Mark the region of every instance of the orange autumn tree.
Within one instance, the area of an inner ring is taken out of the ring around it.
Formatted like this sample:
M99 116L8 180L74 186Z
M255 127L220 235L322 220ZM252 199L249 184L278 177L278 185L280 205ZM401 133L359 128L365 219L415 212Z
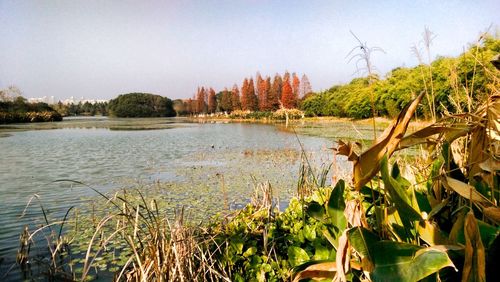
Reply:
M196 113L200 114L202 113L206 113L207 109L207 106L205 101L206 99L206 91L203 86L201 89L199 87L198 90L196 98Z
M283 107L289 109L296 108L297 104L297 100L294 95L291 84L290 83L289 78L283 81L281 100L281 102Z
M258 107L260 111L268 111L269 109L269 105L268 100L270 84L270 79L271 78L267 77L266 80L260 78L260 82L259 79L257 84L258 94Z
M215 113L216 111L217 105L216 96L215 92L213 88L211 88L209 89L208 100L208 113Z
M276 74L274 78L273 82L270 88L268 100L270 110L274 111L280 108L280 104L282 88L282 79L280 75Z
M232 111L241 109L240 94L237 84L234 84L231 93L231 106L232 104L231 111Z
M261 83L264 81L259 71L256 74L255 88L255 92L258 102L258 110L261 111L262 111L262 102L261 95L262 95Z
M245 78L242 85L241 90L241 109L243 110L247 110L248 108L248 100L247 102L248 96L248 80L249 79Z
M258 109L258 102L257 97L255 93L255 88L253 78L250 78L248 85L247 96L247 102L248 110L253 111L257 111Z
M265 92L266 105L265 110L267 111L271 111L273 110L272 106L270 93L271 89L271 79L268 75L264 83L265 85L266 94Z
M257 98L255 94L255 91L253 79L251 77L249 81L246 77L243 82L243 85L241 91L241 106L242 110L256 111L258 109L258 105Z

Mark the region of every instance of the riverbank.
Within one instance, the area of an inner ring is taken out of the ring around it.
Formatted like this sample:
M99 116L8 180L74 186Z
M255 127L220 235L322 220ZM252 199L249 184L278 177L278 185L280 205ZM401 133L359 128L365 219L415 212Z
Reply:
M0 112L0 124L24 123L45 122L53 122L62 121L62 116L55 111L42 111L40 112Z
M232 118L222 115L215 116L191 117L186 117L189 121L199 123L209 123L213 122L220 123L247 123L270 124L278 125L281 130L299 133L305 135L326 138L333 141L337 141L341 139L349 141L356 141L363 142L368 146L373 140L374 133L373 128L373 119L357 119L333 117L308 117L289 119L288 124L282 119L260 118ZM390 125L393 120L378 116L375 120L375 133L379 137L385 129ZM411 120L408 126L408 132L413 132L430 125L433 121L417 120Z

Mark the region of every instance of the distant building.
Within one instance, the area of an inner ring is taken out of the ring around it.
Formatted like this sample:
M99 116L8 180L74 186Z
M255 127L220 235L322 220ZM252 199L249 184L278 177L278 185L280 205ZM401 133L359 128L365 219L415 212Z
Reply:
M80 103L81 102L83 104L87 102L91 104L108 102L110 100L100 99L84 99L84 97L81 97L81 99L75 99L72 95L70 98L63 100L58 101L65 105L76 104ZM49 104L55 104L56 102L53 96L47 97L49 96L44 96L40 98L27 98L28 102L32 103L43 102Z
M54 104L55 102L54 96L44 96L40 98L27 98L28 102L32 103L36 103L41 102L49 104Z

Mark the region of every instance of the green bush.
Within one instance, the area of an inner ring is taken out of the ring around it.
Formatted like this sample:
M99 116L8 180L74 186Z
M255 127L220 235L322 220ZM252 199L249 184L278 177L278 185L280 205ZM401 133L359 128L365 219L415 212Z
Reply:
M110 100L109 105L109 112L111 116L122 117L174 117L176 114L173 108L173 104L171 100L165 97L157 95L145 93L131 93L120 95L114 99Z

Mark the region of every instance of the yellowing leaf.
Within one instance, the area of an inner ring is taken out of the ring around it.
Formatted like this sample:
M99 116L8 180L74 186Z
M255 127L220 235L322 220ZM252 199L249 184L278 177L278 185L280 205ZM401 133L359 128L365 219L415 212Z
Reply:
M500 208L498 207L487 207L483 209L483 212L484 216L496 222L496 223L500 223Z
M455 191L457 193L461 196L472 201L485 204L489 206L493 204L492 203L472 186L468 184L452 178L450 177L444 177L443 182L444 186L449 190Z
M472 211L470 211L467 215L465 219L464 230L466 240L465 251L465 260L462 275L462 282L473 281L486 281L485 268L485 250L480 235L478 226L477 221Z
M437 225L435 224L426 220L418 224L417 225L417 230L421 239L422 239L428 244L431 246L438 245L445 245L450 243L448 239L441 231Z
M293 280L295 282L297 282L303 279L308 279L318 280L330 278L330 279L334 278L335 274L337 270L336 266L336 262L322 262L318 263L314 263L306 267L304 270L297 272Z
M353 180L355 189L359 191L380 169L380 162L384 155L391 156L393 152L397 149L399 144L405 133L408 125L424 94L423 91L419 96L405 107L400 113L397 119L387 128L374 145L357 157L352 154L352 146L350 147L340 146L341 150L338 150L338 153L348 156L353 162Z

